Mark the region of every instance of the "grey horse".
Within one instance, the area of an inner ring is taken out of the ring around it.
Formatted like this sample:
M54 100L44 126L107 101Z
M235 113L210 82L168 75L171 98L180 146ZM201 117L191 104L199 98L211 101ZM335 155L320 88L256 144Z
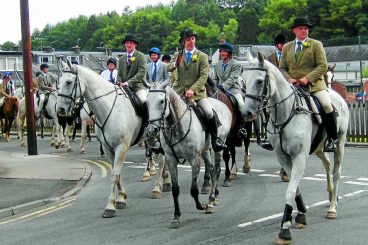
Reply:
M344 153L344 147L349 120L349 111L346 103L339 94L332 90L328 90L330 96L333 104L338 114L337 120L339 141L337 150L334 154L334 164L332 172L328 153L323 152L326 135L325 128L314 119L313 113L306 105L306 101L305 97L300 97L301 90L296 89L286 81L279 70L269 62L263 58L262 54L258 53L258 59L254 59L250 57L251 62L248 70L246 74L246 83L247 93L245 96L245 107L243 113L246 119L251 120L265 107L269 112L270 117L267 129L269 139L275 151L278 160L290 178L285 195L286 202L279 236L275 243L280 244L288 244L292 242L290 231L293 209L292 204L295 199L298 212L295 218L295 228L302 228L306 226L306 214L307 210L302 198L299 185L304 172L308 156L312 153L316 154L322 161L326 171L327 183L327 190L329 194L330 205L327 214L327 218L332 219L336 218L336 210L338 199L338 190L341 174L341 165ZM334 177L332 182L331 173Z
M191 165L192 171L192 179L190 193L194 200L198 210L205 210L206 213L212 213L214 208L215 202L218 195L217 182L220 172L220 164L222 160L222 151L214 153L215 157L215 163L213 167L209 150L211 146L209 136L204 130L198 118L190 105L184 102L181 98L166 82L156 87L149 90L147 101L149 112L149 124L147 128L147 136L153 137L160 133L160 139L165 155L171 177L172 187L172 192L175 208L173 221L171 223L171 228L178 228L180 225L180 219L181 213L179 203L179 189L177 165L181 159L186 160ZM202 204L199 200L199 192L197 184L198 174L199 176L201 158L203 158L207 169L210 169L212 185L208 204ZM209 100L217 114L222 125L218 128L218 136L225 140L230 130L231 118L231 113L227 107L221 102L210 97Z

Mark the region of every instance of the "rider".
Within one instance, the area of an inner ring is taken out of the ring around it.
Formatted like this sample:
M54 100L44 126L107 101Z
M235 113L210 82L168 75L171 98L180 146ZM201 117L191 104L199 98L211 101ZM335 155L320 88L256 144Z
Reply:
M40 108L43 108L44 105L45 95L51 92L57 91L56 90L56 89L52 87L51 80L51 79L48 73L49 71L49 65L46 63L44 63L40 65L40 69L42 73L37 77L38 89L39 100L39 104Z
M207 97L206 93L205 84L207 80L209 67L208 64L208 56L204 53L195 48L196 40L196 34L190 29L186 29L180 32L180 43L183 44L184 50L182 57L178 57L177 67L176 71L177 79L172 88L179 94L183 94L188 99L194 100L204 111L209 121L208 130L209 128L213 150L217 152L222 150L227 147L222 140L217 135L217 117L214 116L214 112L212 106Z
M142 104L146 114L145 116L148 116L148 111L146 101L148 91L147 86L145 83L146 68L147 64L145 55L141 52L136 49L139 43L138 42L134 35L127 34L122 42L126 49L126 53L122 55L118 62L118 75L117 80L120 86L128 86L130 90L134 92L137 96ZM144 124L147 122L143 122Z
M274 39L274 44L276 48L276 51L272 52L267 58L267 60L277 67L279 67L281 58L282 50L282 49L286 42L286 37L282 34L277 34Z
M147 82L151 84L156 83L161 83L169 79L167 64L161 61L160 60L161 52L159 48L155 47L154 47L150 49L149 54L151 61L147 66L147 70L146 77Z
M291 28L296 37L296 39L286 44L283 48L280 67L282 73L289 83L297 85L305 86L309 88L313 96L317 97L323 109L324 113L322 117L326 126L327 138L324 150L326 152L335 152L338 142L336 119L336 117L323 76L327 71L327 60L323 46L321 42L308 37L309 31L312 26L305 17L296 17Z
M4 103L4 99L10 97L14 95L14 91L15 91L13 83L11 80L11 73L9 72L4 72L3 75L3 80L1 84L0 82L0 105L1 107Z
M224 42L219 44L219 49L221 60L216 63L214 70L214 81L216 84L217 88L221 90L226 93L231 94L236 100L239 113L241 113L244 107L244 101L241 90L242 86L241 81L240 82L242 71L242 67L240 63L232 57L233 53L233 47L230 43ZM241 129L240 132L239 130L240 135L244 135L245 131Z
M116 69L117 63L115 58L109 58L107 61L107 68L109 68L105 70L99 75L102 77L113 84L116 84L117 78L117 73L118 73Z

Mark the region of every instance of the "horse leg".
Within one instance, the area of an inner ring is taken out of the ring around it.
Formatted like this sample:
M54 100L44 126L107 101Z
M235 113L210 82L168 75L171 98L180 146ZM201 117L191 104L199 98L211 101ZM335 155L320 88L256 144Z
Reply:
M172 194L174 202L174 219L171 221L170 228L176 229L180 227L180 220L181 214L179 200L178 198L180 193L180 188L178 184L178 178L177 163L174 157L166 155L169 170L171 178L172 188Z
M45 138L44 137L44 119L45 121L44 115L45 114L41 113L40 120L41 134L41 139ZM53 146L52 142L51 145L52 146Z
M210 193L211 186L210 184L210 180L212 176L212 173L211 173L213 170L212 162L210 161L206 161L205 158L203 158L205 166L204 181L201 190L201 194L206 194ZM208 150L202 157L207 156L207 154L211 154L210 153Z
M223 150L223 157L225 164L225 177L224 182L222 186L224 187L228 187L232 185L231 179L230 176L230 170L229 166L230 156L230 148L234 147L233 146L228 144L228 148Z
M53 124L51 134L51 141L50 145L53 147L55 147L56 142L55 141L55 137L56 125Z
M146 142L144 142L145 146L145 152L147 164L143 175L141 180L142 182L146 182L150 180L150 170L151 162L154 162L153 158L153 154L151 149L148 146Z
M197 183L198 177L200 170L200 159L198 156L196 159L189 161L192 169L192 179L190 191L191 195L195 202L197 210L205 210L207 206L208 205L203 205L199 200L199 191Z
M160 154L158 155L159 161L159 173L157 176L154 188L152 191L151 198L154 199L159 199L161 196L161 192L163 185L163 174L165 166L164 158L162 154Z
M86 131L87 127L86 122L82 121L81 128L81 137L80 148L80 152L81 154L85 154L86 152L85 146L86 140ZM76 129L76 126L75 127Z
M67 122L65 130L65 145L67 149L67 152L71 152L73 151L70 145L70 139L69 141L70 132L72 125L69 125Z
M10 120L11 119L5 118L5 138L6 142L9 142L10 140L10 129L11 125Z
M336 209L338 204L338 189L341 176L341 165L343 158L344 154L344 150L345 140L346 138L344 134L344 137L340 137L338 143L337 150L334 154L334 158L333 179L333 189L332 194L330 197L330 205L327 214L326 218L330 219L334 219L337 217L337 213Z
M242 171L243 169L243 173L249 173L250 171L250 160L251 160L249 152L250 139L252 132L252 127L253 123L251 122L247 122L245 126L246 127L247 135L248 136L243 139L244 145L244 150L245 150L243 166ZM258 139L260 143L260 138L259 129L256 130L257 140L258 143ZM255 122L254 125L256 124Z
M299 188L297 188L297 191L295 199L296 204L298 212L297 216L295 217L295 221L294 228L299 229L304 229L307 224L305 214L306 216L307 211L306 207L303 201L302 196L299 190Z
M24 133L24 129L25 113L24 115L20 115L20 113L18 113L17 120L18 131L18 135L20 143L21 148L22 147L25 147L26 145L24 141L24 136L23 138Z
M293 209L292 202L296 199L298 187L305 169L306 160L309 154L299 154L295 156L291 156L291 161L284 157L277 156L279 162L282 163L285 170L290 178L287 189L285 195L286 204L285 205L284 213L281 225L281 229L275 244L290 244L292 240L290 230L292 218L291 214ZM301 202L302 200L300 195ZM299 219L302 220L302 218Z
M237 172L238 168L237 170L236 157L236 151L235 146L230 148L230 152L231 156L232 164L231 170L230 177L231 180L235 180L237 177Z
M171 183L171 179L170 174L168 169L168 165L164 155L162 155L162 161L164 162L163 167L162 177L163 179L163 186L162 191L165 192L171 191L172 189Z
M120 173L126 157L127 151L129 149L129 145L121 144L116 151L116 153L114 157L114 162L113 167L111 173L111 191L108 199L108 203L104 210L103 217L106 218L114 217L116 214L116 209L115 204L120 208L126 207L126 203L125 199L126 193L121 182L120 175ZM118 200L115 196L115 187L117 186L119 191L118 194Z

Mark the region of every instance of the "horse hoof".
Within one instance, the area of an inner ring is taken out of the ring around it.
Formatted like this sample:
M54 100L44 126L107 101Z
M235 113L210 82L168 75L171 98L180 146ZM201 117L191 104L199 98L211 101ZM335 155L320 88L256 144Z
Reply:
M142 177L141 182L146 182L150 180L150 176L149 172L146 171Z
M247 165L243 165L243 169L242 167L243 173L249 173L250 171L250 166L248 163Z
M299 223L295 223L294 225L293 223L293 228L296 229L303 229L307 226L305 224Z
M172 187L170 183L167 183L163 184L162 190L163 192L167 192L172 191Z
M202 194L209 194L210 190L210 186L202 186L201 193Z
M161 192L157 191L152 191L152 193L151 198L154 199L160 199L161 197Z
M212 205L208 205L206 209L205 210L205 214L210 214L214 213L214 206Z
M105 218L111 218L116 216L116 210L110 209L105 209L102 217Z
M290 240L279 238L277 240L276 238L275 244L280 245L291 244L292 241Z
M214 206L217 206L221 204L219 203L221 203L219 198L215 198L213 202Z
M222 186L224 187L228 187L232 186L232 182L229 180L225 180Z
M124 209L126 206L126 202L116 202L115 205L116 208L119 209Z
M155 169L149 171L150 176L155 176L157 173Z
M73 151L70 147L69 149L68 147L67 152L73 152Z
M337 215L336 212L328 211L327 215L326 216L327 219L336 219Z
M235 180L237 178L237 174L230 174L230 180Z
M26 144L25 143L21 143L20 146L22 147L26 147Z
M55 142L52 142L50 143L51 147L55 146ZM41 136L41 138L42 138L42 137Z
M172 229L176 229L180 228L180 220L173 220L170 225L171 230Z
M86 150L81 150L80 153L82 154L86 154L87 153Z

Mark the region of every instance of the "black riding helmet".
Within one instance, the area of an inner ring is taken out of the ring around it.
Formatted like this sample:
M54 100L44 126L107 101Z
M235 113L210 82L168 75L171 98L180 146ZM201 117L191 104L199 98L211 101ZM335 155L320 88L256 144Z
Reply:
M107 65L109 65L111 63L115 65L116 67L117 65L117 63L115 59L113 58L109 58L107 61Z

